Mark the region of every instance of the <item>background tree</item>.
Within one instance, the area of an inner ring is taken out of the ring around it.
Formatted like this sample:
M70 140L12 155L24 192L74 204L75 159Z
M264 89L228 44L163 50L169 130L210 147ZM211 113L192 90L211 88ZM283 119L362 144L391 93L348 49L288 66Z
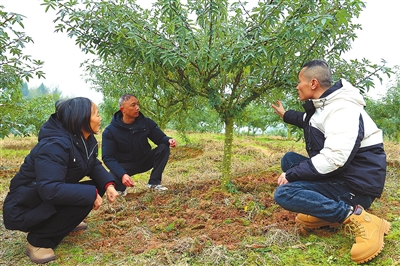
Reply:
M261 134L265 132L265 131L269 125L268 121L268 116L271 112L269 103L267 106L264 102L260 101L253 101L247 106L242 113L241 118L235 123L235 127L238 134L242 134L243 133L249 135Z
M223 132L224 126L217 112L208 105L203 103L204 99L200 98L201 99L194 99L192 105L188 106L176 117L169 124L169 128L175 129L179 132L184 136L186 131L219 133Z
M18 123L24 125L24 130L20 132L15 132L16 135L21 135L25 136L32 135L37 135L41 127L55 111L55 102L60 99L60 95L56 94L49 93L47 94L38 96L30 99L28 98L23 98L22 101L18 102L15 107L20 110L19 114L14 118Z
M28 97L29 93L29 88L27 83L25 81L22 86L22 96L24 97Z
M25 82L19 89L20 93L14 95L21 95L17 100L13 102L12 111L7 112L13 114L12 119L8 116L6 116L9 120L11 124L9 127L11 131L7 132L17 136L22 136L37 135L40 129L43 124L55 110L55 102L62 97L58 88L51 89L42 84L38 87L29 89ZM22 91L26 95L23 95ZM7 135L4 135L3 138Z
M400 69L399 65L394 67L395 74L394 78L389 85L387 91L384 95L380 97L376 100L372 99L368 99L366 109L373 119L377 123L378 127L382 129L385 136L391 140L396 140L394 141L400 142L400 108L399 110L400 102Z
M9 133L18 134L18 132L26 132L25 125L15 120L16 116L22 111L16 108L16 104L22 100L21 86L24 80L27 81L34 76L39 78L43 78L44 74L41 70L43 61L32 59L31 56L23 54L23 49L26 44L33 42L33 40L23 32L18 29L24 29L23 20L23 16L15 13L3 11L4 7L0 3L0 138L5 138Z
M377 75L376 68L367 61L347 62L341 59L341 54L350 49L351 41L356 38L355 31L361 26L353 23L351 18L358 17L365 3L358 0L346 1L338 0L316 1L312 0L298 1L287 0L271 1L259 1L257 6L251 9L246 7L245 2L238 1L230 4L227 0L189 0L185 5L178 0L157 0L151 10L144 10L132 0L90 1L69 1L43 0L47 8L55 8L58 12L56 30L67 32L85 52L90 52L99 56L99 63L96 67L105 65L110 61L122 71L119 75L125 76L124 83L133 86L140 84L143 94L150 95L158 91L160 99L181 104L188 99L204 99L203 103L212 107L217 113L225 128L224 156L222 166L222 186L230 185L231 171L232 145L234 124L241 118L244 110L252 102L260 98L270 97L283 91L288 95L294 94L298 71L303 63L312 59L323 58L332 66L337 75L345 73L363 87L369 84L363 77ZM122 90L118 86L96 88L107 93Z
M38 91L38 95L45 95L49 93L49 89L45 86L43 85L45 84L41 83L38 88L37 91Z
M38 97L49 95L53 95L54 98L60 98L62 93L58 86L54 87L48 87L42 83L37 87L29 88L27 84L25 83L24 82L22 89L22 93L23 97L25 97L29 99L32 99Z

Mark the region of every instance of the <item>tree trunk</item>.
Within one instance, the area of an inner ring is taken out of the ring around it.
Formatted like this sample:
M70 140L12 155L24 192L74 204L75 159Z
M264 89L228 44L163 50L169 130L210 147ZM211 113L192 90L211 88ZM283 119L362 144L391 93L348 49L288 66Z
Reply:
M292 139L292 134L291 125L287 124L287 139L290 140Z
M231 170L232 154L233 132L233 127L234 121L233 117L229 117L224 119L225 127L224 152L222 166L222 178L221 182L222 186L223 189L227 189L227 185L230 183L231 179Z

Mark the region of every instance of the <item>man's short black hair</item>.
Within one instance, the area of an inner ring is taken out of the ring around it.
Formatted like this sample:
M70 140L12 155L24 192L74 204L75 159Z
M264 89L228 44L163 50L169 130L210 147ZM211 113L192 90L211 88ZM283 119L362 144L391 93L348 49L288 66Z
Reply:
M132 97L138 98L135 95L131 94L125 94L121 96L118 101L119 107L121 107L124 102L128 100Z
M317 79L322 88L327 88L331 87L332 81L332 75L331 70L329 66L325 61L321 60L312 60L303 65L303 70L305 67L304 75L310 79L314 79L313 78Z

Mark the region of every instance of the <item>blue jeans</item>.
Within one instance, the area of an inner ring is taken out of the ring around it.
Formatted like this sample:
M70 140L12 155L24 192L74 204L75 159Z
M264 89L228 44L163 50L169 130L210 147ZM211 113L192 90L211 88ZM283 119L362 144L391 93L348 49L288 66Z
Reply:
M373 197L354 192L351 187L346 184L343 180L333 178L332 180L314 181L300 181L292 182L277 187L274 197L275 201L282 207L290 211L311 215L332 223L337 222L342 223L346 218L352 206L360 205L365 209L370 207L374 199ZM290 168L296 166L302 161L309 158L293 152L290 152L285 154L281 161L281 167L284 172Z
M282 157L281 162L281 167L283 172L285 172L289 169L293 167L298 165L301 162L308 159L308 157L306 157L300 154L298 154L294 152L288 152Z

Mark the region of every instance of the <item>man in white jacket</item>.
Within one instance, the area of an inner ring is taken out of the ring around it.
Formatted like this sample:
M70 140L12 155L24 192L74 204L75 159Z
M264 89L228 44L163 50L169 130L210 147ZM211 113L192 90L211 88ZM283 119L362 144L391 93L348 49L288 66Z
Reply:
M278 185L274 197L276 202L285 209L299 213L296 218L296 222L310 228L317 228L327 226L336 226L340 224L350 224L354 230L356 242L351 249L351 259L358 263L364 263L376 257L384 247L384 235L390 231L390 223L363 210L370 207L375 198L380 197L383 190L386 173L386 156L383 146L383 140L382 131L378 128L364 109L365 102L358 89L342 79L331 86L332 75L328 64L321 60L312 60L304 65L298 76L297 90L301 101L305 101L304 105L305 113L292 110L286 111L279 100L276 105L272 104L275 112L283 118L284 122L303 128L308 157L292 152L285 154L281 161L281 165L283 172L278 179Z

